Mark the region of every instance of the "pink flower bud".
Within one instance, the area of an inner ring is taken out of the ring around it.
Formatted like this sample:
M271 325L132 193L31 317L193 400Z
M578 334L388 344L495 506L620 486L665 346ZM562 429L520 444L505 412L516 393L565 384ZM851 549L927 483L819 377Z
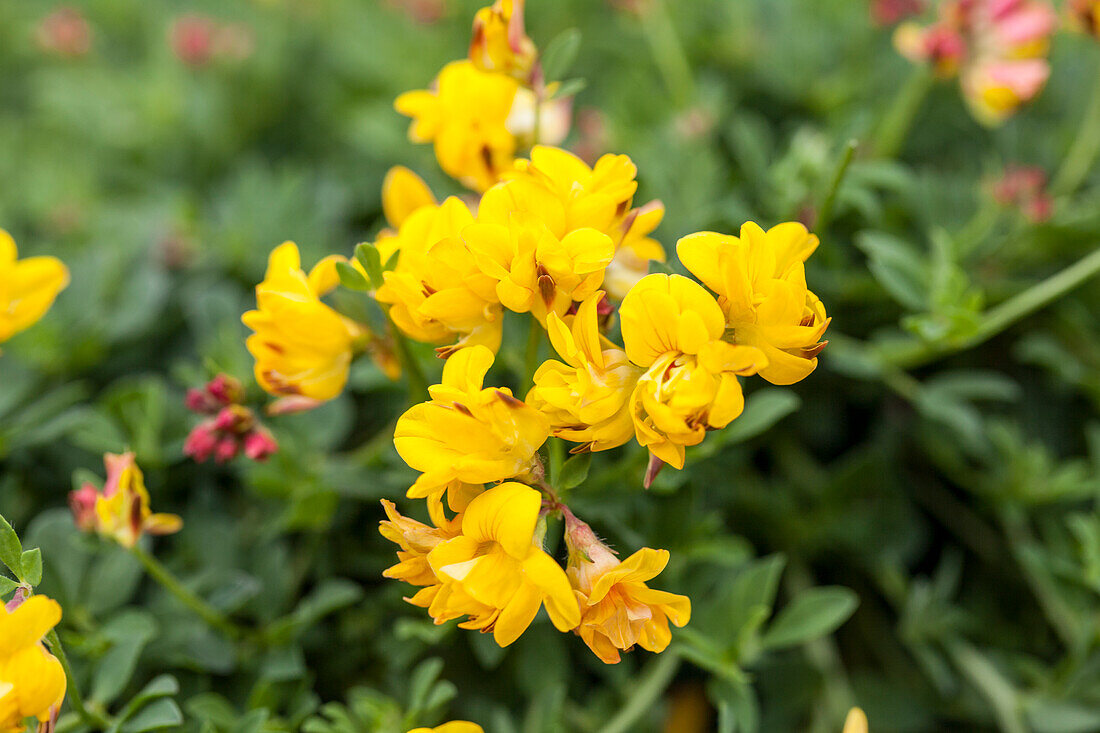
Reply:
M233 377L223 373L218 375L206 385L205 389L208 394L223 405L237 404L243 402L244 396L244 390L240 381Z
M92 28L78 9L62 6L43 19L36 30L36 40L43 50L62 56L73 58L87 54L91 47L92 35Z
M177 18L173 21L169 33L169 39L173 51L179 60L191 66L202 66L208 63L212 57L214 35L217 29L215 22L206 16L196 15L185 15Z
M321 406L325 402L302 396L287 396L279 399L269 404L266 410L268 415L275 416L294 414L308 411Z
M219 440L214 450L214 458L217 463L225 463L235 458L238 453L240 448L238 439L234 436L226 436Z
M183 447L184 454L192 458L199 463L206 461L214 451L218 443L218 438L213 425L209 420L195 427L188 436Z
M69 493L69 505L73 514L76 526L83 531L94 531L97 523L95 508L98 495L97 488L86 482L82 487Z
M251 429L255 421L251 410L243 406L234 404L224 408L219 411L214 421L214 427L218 430L229 433L244 433Z
M244 452L249 459L256 461L264 461L278 450L278 445L273 435L265 428L261 426L256 428L247 434L244 439Z
M208 413L211 408L211 403L209 397L204 391L194 388L187 389L185 400L185 406L189 411L202 414Z

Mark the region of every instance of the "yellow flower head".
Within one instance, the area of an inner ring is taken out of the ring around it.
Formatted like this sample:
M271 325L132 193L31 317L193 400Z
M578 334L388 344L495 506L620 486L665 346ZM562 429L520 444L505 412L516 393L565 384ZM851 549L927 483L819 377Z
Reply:
M464 239L472 252L481 271L495 282L495 294L504 307L519 313L530 312L544 324L549 313L565 314L574 302L584 300L597 291L602 283L605 270L614 255L614 244L609 237L596 229L586 228L571 230L560 238L538 217L526 212L515 212L500 225L481 218L464 232Z
M691 602L686 596L651 589L645 584L661 573L669 560L669 551L644 548L622 561L594 535L590 527L570 513L566 513L566 539L569 550L568 577L581 606L581 620L576 632L595 654L607 665L620 662L620 652L628 652L636 645L655 653L664 652L671 640L669 622L681 628L690 620Z
M541 499L539 492L523 484L508 482L489 489L472 500L462 516L462 535L438 545L428 553L428 562L442 585L428 608L436 623L466 616L460 627L494 633L494 640L503 648L515 641L532 622L543 604L553 624L563 632L573 630L580 621L580 611L564 571L540 546L536 538L536 528L539 522Z
M102 492L88 483L70 494L70 504L77 526L84 531L95 533L113 540L125 547L133 547L144 534L159 535L173 534L182 528L182 520L174 514L155 514L151 511L149 494L133 453L119 455L107 453L104 458L107 475Z
M266 392L279 396L301 396L322 401L337 397L345 386L355 345L368 336L364 328L343 316L320 300L339 283L334 264L345 259L338 256L325 257L307 274L302 270L297 244L287 241L272 251L264 281L256 287L257 309L244 314L241 321L255 332L245 343L255 359L255 377Z
M500 481L523 475L533 467L537 452L549 435L549 419L539 411L513 396L508 388L483 388L483 380L494 359L492 352L481 345L460 350L448 359L443 370L442 383L429 388L431 401L413 406L400 417L395 428L394 445L407 465L423 473L408 491L409 498L425 497L442 491L455 480L472 484L481 484Z
M384 577L400 580L426 589L408 600L415 605L426 607L437 591L438 581L427 560L428 553L438 545L461 534L461 516L448 520L437 497L431 497L428 502L430 515L435 526L430 526L401 515L392 502L383 499L382 504L388 519L380 523L379 530L383 537L399 546L397 554L398 563L382 573Z
M53 712L60 708L66 692L66 678L61 665L42 645L41 640L61 619L62 611L56 602L44 596L32 596L11 610L0 607L0 733L18 733L24 730L23 722L25 718L36 717L43 722L49 721Z
M418 728L408 731L408 733L485 733L482 727L474 723L466 721L452 721L433 728Z
M524 83L529 81L538 52L534 42L526 35L524 20L524 0L497 0L493 5L479 10L474 17L471 45L469 51L469 59L479 69L486 72L497 72L511 76Z
M625 233L613 259L605 274L604 286L611 298L620 302L637 282L648 274L650 261L666 262L666 254L662 244L649 236L659 225L664 217L665 209L662 202L655 200L631 211L622 225Z
M422 207L438 205L428 185L411 170L403 166L394 166L387 173L383 181L382 192L382 202L384 218L393 230L397 229L415 212ZM388 259L384 254L383 260Z
M395 269L383 273L384 284L376 294L377 301L391 305L390 316L401 331L414 340L430 343L448 342L439 352L446 356L465 346L484 345L494 352L499 348L504 317L495 295L495 283L480 271L473 255L459 236L474 221L470 211L460 199L451 196L440 206L422 205L404 219L397 233L386 242L382 254L386 257L389 250L399 252Z
M582 444L573 452L607 450L627 443L634 434L629 399L642 370L630 363L625 352L602 338L599 329L597 308L604 293L597 292L582 303L572 321L571 328L555 314L549 314L547 324L551 344L564 361L548 360L541 365L534 375L535 386L527 396L527 402L545 413L550 418L554 436Z
M627 155L603 155L592 169L574 154L558 148L538 145L532 149L529 160L518 160L503 185L487 193L479 209L479 219L504 224L513 212L526 212L536 215L556 237L561 238L573 230L590 228L607 234L617 246L624 236L623 224L626 220L637 185L635 179L637 168Z
M749 221L741 229L740 237L704 232L690 235L678 241L677 252L685 267L717 294L734 342L759 348L767 355L768 365L760 370L760 375L773 384L785 385L797 382L809 375L817 366L817 356L826 345L821 339L830 321L820 300L806 286L804 263L817 247L820 240L798 223L781 224L766 231Z
M441 71L432 90L417 90L404 93L395 100L395 107L398 112L413 119L409 132L409 140L420 143L434 142L435 154L443 170L473 190L484 191L498 181L502 173L511 168L517 143L509 122L519 83L508 76L480 71L470 60L451 62Z
M725 322L721 308L711 295L697 283L679 275L652 274L644 278L629 292L619 310L626 353L633 363L647 370L639 380L631 398L631 408L637 441L659 459L678 468L683 468L686 447L702 442L707 430L724 427L742 412L744 400L738 376L755 374L767 365L767 359L761 350L750 346L734 345L723 341Z
M69 283L69 272L65 265L56 258L47 256L29 257L18 261L16 244L8 232L0 228L0 344L28 328L42 318L52 305L56 297Z

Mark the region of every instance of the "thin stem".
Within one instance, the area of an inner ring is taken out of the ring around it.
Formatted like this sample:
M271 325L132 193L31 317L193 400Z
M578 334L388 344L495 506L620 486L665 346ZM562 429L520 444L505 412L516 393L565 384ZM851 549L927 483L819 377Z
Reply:
M664 0L652 0L642 18L643 31L662 79L677 108L682 108L695 98L694 82L691 67L685 50L677 34Z
M250 631L232 622L223 614L215 609L189 590L165 567L151 555L136 545L129 550L142 564L150 576L209 625L221 631L233 640L251 635Z
M539 349L542 338L544 332L541 325L536 318L532 315L530 319L527 343L525 356L524 393L534 385L534 377L539 365Z
M46 639L51 651L58 660L62 667L67 681L67 696L72 706L79 717L86 725L104 730L112 724L102 715L89 709L80 691L63 646L55 629L51 629L46 635Z
M666 650L648 664L638 684L633 686L633 691L619 710L602 729L601 733L624 733L632 728L634 724L648 714L651 714L658 699L665 691L675 676L681 663L679 655L674 650Z
M909 369L921 366L942 357L972 348L983 343L1025 317L1056 300L1091 278L1100 273L1100 246L1072 265L1040 282L988 311L974 334L956 343L930 345L918 342L885 355L886 361L895 367Z
M817 232L822 233L827 229L830 224L835 203L838 192L853 159L854 154L858 146L858 141L852 140L847 141L825 197L820 206L817 219L814 226Z
M1100 67L1094 73L1094 84L1089 105L1086 111L1080 127L1066 156L1050 187L1050 193L1056 196L1069 195L1075 192L1084 181L1092 169L1100 150Z
M900 151L919 110L933 86L934 74L926 64L915 67L908 80L899 90L877 129L872 146L872 151L875 156L881 158L895 158Z

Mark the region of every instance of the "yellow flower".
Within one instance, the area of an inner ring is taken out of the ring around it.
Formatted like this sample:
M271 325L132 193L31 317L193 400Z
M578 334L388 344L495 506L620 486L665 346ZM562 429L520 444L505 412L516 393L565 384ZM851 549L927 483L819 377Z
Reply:
M451 62L440 72L433 90L415 90L400 95L394 103L398 112L413 119L409 132L409 140L420 143L434 142L435 154L443 170L471 189L484 191L498 181L502 173L511 168L517 143L509 122L519 83L508 76L480 71L470 60Z
M623 225L626 231L613 259L605 274L604 286L613 299L620 302L634 285L649 272L650 261L666 262L666 254L662 245L656 240L648 236L661 224L665 211L662 202L655 200L630 212Z
M379 530L383 537L400 546L397 554L398 562L383 572L384 577L403 581L425 589L408 600L415 605L426 607L437 591L438 581L427 560L428 553L438 545L461 534L461 516L448 520L437 497L431 497L428 502L430 515L435 526L430 526L401 515L392 501L381 500L387 519L380 523Z
M506 388L483 388L484 377L493 362L493 353L481 345L457 351L445 364L441 384L430 387L431 401L413 406L400 417L395 428L394 444L403 461L422 474L408 491L409 498L425 497L442 491L455 480L472 484L481 484L500 481L523 475L533 467L537 451L549 436L549 419L540 412L517 398Z
M631 398L631 407L637 441L659 459L679 469L684 466L685 446L700 444L708 430L724 427L742 412L745 400L737 376L758 373L768 362L762 350L749 346L733 345L722 340L725 324L721 308L711 295L695 282L678 275L653 274L644 278L629 292L619 311L626 353L633 363L648 370L639 380Z
M843 733L868 733L868 720L863 710L857 707L852 707L849 712L844 723Z
M16 244L8 232L0 228L0 344L28 328L42 318L52 305L56 297L69 283L69 273L65 265L56 258L47 256L29 257L18 261Z
M704 232L690 235L678 241L677 252L685 267L717 294L734 342L759 348L767 355L768 365L760 370L760 375L773 384L785 385L797 382L809 375L817 366L817 356L826 344L821 339L830 321L820 300L807 288L804 263L817 247L820 240L798 223L779 224L766 232L753 222L742 225L740 237Z
M555 314L550 314L547 323L551 344L564 361L548 360L539 367L534 376L535 386L527 396L527 402L543 412L550 418L554 436L582 444L572 452L608 450L628 442L635 433L628 401L642 370L632 365L622 349L605 341L600 334L597 309L603 293L597 292L582 303L572 321L571 328Z
M404 166L394 166L387 173L383 181L382 192L383 213L389 225L395 229L399 228L406 219L420 208L427 206L435 206L437 203L430 189L420 177Z
M617 246L625 234L622 227L627 218L637 185L635 178L638 170L627 155L603 155L592 169L575 155L559 148L539 145L532 149L529 160L517 160L504 185L487 193L479 209L479 219L500 224L506 223L513 212L528 212L540 218L554 236L560 238L577 229L593 228L608 235Z
M272 251L264 281L256 287L257 309L244 314L241 321L255 332L245 343L255 359L255 375L259 384L269 393L280 396L302 396L322 401L337 397L345 386L356 342L367 340L368 334L364 328L341 315L319 299L338 285L335 263L345 259L338 256L325 257L306 275L301 268L299 251L295 243L287 241Z
M383 274L384 284L374 296L379 302L391 304L390 316L400 330L414 340L430 343L450 342L439 350L444 357L465 346L484 345L494 352L499 348L504 316L495 296L495 283L480 272L473 255L459 236L474 220L465 203L453 196L439 206L422 205L404 219L397 233L386 242L385 250L399 252L396 268Z
M36 717L43 722L49 721L53 712L60 708L66 692L66 678L61 665L42 645L41 640L61 619L61 608L56 602L44 596L32 596L10 611L0 606L0 733L16 733L24 730L23 722L25 718Z
M438 545L428 553L428 562L442 585L427 610L437 623L466 616L460 627L494 633L494 640L503 648L515 641L532 622L543 604L553 624L563 632L573 630L580 621L580 611L564 571L540 546L536 534L542 500L538 491L519 483L508 482L489 489L471 501L462 517L462 535Z
M479 70L487 72L496 72L509 75L524 83L528 82L538 54L536 46L526 34L524 20L524 0L497 0L493 5L479 10L474 17L472 39L468 57Z
M408 731L408 733L484 733L483 728L477 724L466 721L452 721L433 728L418 728Z
M103 456L107 474L103 490L99 491L89 483L70 493L70 504L77 526L84 531L93 532L113 540L125 547L133 547L144 534L163 535L178 532L182 527L182 520L174 514L155 514L151 511L149 494L133 453L117 455L108 453Z
M574 301L584 300L598 290L603 280L604 272L614 255L614 244L606 234L591 228L573 229L559 239L539 217L525 212L516 212L507 217L502 224L480 219L464 231L464 239L472 252L481 271L496 283L495 294L503 306L515 312L530 312L544 324L549 313L565 314ZM491 197L489 192L482 202Z
M607 665L620 662L620 652L630 651L636 644L654 653L664 652L671 640L669 621L680 628L689 622L692 604L686 596L651 589L645 584L663 571L669 559L669 551L644 548L622 561L594 535L590 527L565 510L566 539L569 550L567 574L581 606L581 620L576 632L595 654Z

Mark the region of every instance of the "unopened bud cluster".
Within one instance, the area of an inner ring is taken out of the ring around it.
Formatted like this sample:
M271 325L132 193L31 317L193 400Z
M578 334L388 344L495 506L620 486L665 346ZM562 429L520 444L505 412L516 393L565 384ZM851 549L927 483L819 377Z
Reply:
M184 445L184 453L198 462L204 462L212 457L218 463L228 462L243 452L250 460L263 461L278 450L278 444L270 431L259 422L252 410L243 404L244 390L239 381L225 374L220 374L200 389L189 389L185 402L188 410L208 417L191 431Z

